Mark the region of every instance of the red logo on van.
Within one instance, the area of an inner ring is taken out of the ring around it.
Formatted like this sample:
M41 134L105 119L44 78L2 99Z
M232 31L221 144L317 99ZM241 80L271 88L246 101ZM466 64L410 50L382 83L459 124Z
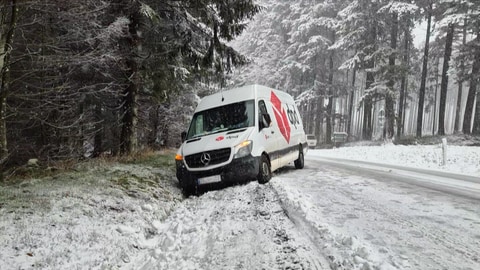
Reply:
M216 138L216 141L222 141L224 138L224 136L220 136Z
M279 127L281 133L288 143L289 143L291 130L288 117L286 111L282 108L282 104L280 100L275 94L272 90L271 95L271 101L273 105L274 110L274 114Z

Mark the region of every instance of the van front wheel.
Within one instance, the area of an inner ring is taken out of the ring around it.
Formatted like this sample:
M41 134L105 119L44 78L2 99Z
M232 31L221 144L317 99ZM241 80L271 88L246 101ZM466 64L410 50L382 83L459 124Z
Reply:
M184 186L182 187L182 191L185 197L196 196L198 195L198 185L194 184L195 185L190 185Z
M271 178L271 172L270 163L268 159L265 155L262 155L261 157L259 171L257 178L257 179L260 184L264 184L268 182Z
M303 149L300 145L299 150L299 154L298 159L294 161L295 168L298 169L303 169L304 167L304 158Z

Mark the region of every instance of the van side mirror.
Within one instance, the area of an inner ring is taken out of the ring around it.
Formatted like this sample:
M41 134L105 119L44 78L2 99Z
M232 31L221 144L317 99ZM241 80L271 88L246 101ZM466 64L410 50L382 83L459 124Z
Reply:
M187 135L187 133L188 132L185 131L181 132L181 138L182 144L185 140Z

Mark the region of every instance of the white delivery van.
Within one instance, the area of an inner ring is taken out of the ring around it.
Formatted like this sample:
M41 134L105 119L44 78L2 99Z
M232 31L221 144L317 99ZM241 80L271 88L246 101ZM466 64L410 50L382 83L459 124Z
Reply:
M196 193L198 186L218 182L237 182L255 179L264 184L270 180L272 172L292 162L298 170L304 167L304 155L308 149L306 137L298 110L292 97L284 92L259 85L249 85L204 97L197 106L187 132L182 134L182 143L176 155L176 175L182 188L186 194Z

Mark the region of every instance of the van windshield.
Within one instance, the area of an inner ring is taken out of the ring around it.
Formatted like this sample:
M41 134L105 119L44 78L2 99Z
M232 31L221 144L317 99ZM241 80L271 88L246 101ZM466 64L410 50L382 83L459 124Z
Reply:
M195 113L189 128L186 139L190 139L220 132L253 126L254 126L255 120L254 100L247 100L249 101L244 101L213 108Z

